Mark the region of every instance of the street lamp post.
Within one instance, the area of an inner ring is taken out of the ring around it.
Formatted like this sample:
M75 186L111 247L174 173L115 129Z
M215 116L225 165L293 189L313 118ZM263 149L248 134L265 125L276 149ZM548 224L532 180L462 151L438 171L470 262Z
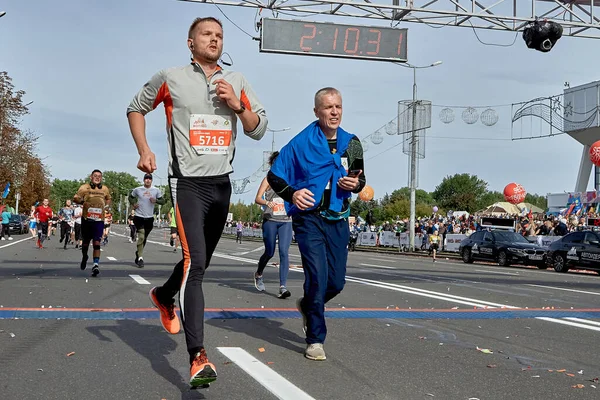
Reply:
M413 89L412 112L412 128L411 137L410 160L410 185L410 209L409 232L409 245L410 251L415 252L415 238L416 206L417 169L417 161L418 139L416 123L417 111L417 95L416 70L433 67L440 65L443 61L437 61L427 66L416 66L406 63L397 63L397 65L413 69Z
M274 129L267 128L268 131L272 132L272 148L271 152L273 153L274 152L275 142L275 132L281 132L286 131L291 129L290 127L286 127L286 128L274 130Z

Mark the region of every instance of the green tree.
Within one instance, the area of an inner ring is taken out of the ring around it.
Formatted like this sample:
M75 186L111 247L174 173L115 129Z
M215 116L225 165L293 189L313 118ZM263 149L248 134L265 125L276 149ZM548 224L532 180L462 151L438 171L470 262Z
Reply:
M77 192L83 181L73 180L68 180L54 179L50 188L50 196L49 198L51 207L55 210L59 210L61 208L65 205L66 200L72 200L74 196Z
M504 195L501 193L497 191L486 191L481 197L476 211L481 210L497 202L501 202L504 201Z
M134 176L126 172L110 171L103 171L103 184L108 187L112 198L112 211L114 221L126 219L126 213L129 208L127 198L130 192L142 184ZM84 178L86 183L89 179L89 175ZM88 172L91 174L92 170Z
M547 208L547 197L542 195L532 194L527 193L525 200L526 203L530 203L542 209L542 210L546 210Z
M173 204L170 190L168 185L164 185L162 186L156 186L161 192L166 201L164 205L156 205L154 210L155 214L159 213L164 216L165 220L169 221L167 215L173 206Z
M236 221L241 221L245 222L249 221L250 217L250 207L243 204L239 199L237 203L230 203L229 211L233 214L233 219Z
M400 199L390 203L386 207L385 205L385 210L386 220L390 220L395 221L397 215L402 219L410 215L410 201L405 199Z
M360 216L364 218L369 209L369 203L371 202L365 202L363 201L358 198L355 199L355 200L350 203L350 214L353 216Z
M16 90L8 73L3 70L0 75L0 191L7 182L11 182L11 190L4 202L12 207L16 207L16 201L15 196L17 192L21 192L21 198L19 206L20 211L28 212L30 206L48 196L50 187L49 171L35 152L38 137L30 131L24 131L19 128L21 119L30 112L24 102L25 91Z
M415 192L415 200L416 204L433 205L434 201L433 197L430 193L426 191L418 188ZM405 187L393 191L390 197L390 201L394 202L398 200L410 200L410 187Z
M481 202L482 197L487 191L488 184L474 175L465 173L452 176L446 176L436 188L432 194L439 206L445 209L460 210L472 212L476 211Z

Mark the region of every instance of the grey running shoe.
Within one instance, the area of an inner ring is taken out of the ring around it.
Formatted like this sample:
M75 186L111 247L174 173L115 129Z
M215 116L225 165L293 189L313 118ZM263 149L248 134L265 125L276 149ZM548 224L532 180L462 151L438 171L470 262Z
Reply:
M299 298L298 300L297 298L296 304L297 308L301 315L303 320L303 323L302 328L304 333L306 334L307 328L307 319L305 314L302 308L302 302L303 298Z
M92 269L92 275L90 276L94 277L97 277L99 274L100 273L98 265L95 264Z
M265 287L264 282L262 275L257 277L255 273L254 275L254 283L257 290L261 292L265 291Z
M278 298L284 299L289 297L291 296L291 292L284 286L280 286L279 291Z
M326 360L326 356L324 351L323 344L319 343L315 343L313 344L309 344L306 349L304 354L307 359L318 361L322 361Z

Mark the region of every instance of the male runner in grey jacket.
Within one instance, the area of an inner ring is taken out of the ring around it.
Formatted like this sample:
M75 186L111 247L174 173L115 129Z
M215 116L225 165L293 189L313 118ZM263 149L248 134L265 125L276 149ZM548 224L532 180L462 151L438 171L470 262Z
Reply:
M232 171L238 120L242 123L244 135L256 140L262 139L267 127L266 112L249 84L241 73L223 70L218 64L223 48L223 31L221 22L212 17L195 19L190 28L187 43L192 55L192 62L186 66L162 71L151 78L134 98L127 111L130 128L140 156L137 168L151 174L156 168L155 156L150 149L146 139L144 115L163 102L166 111L169 158L169 181L184 258L176 265L170 278L163 286L151 289L150 296L153 303L160 311L163 327L170 333L177 334L181 326L173 308L174 297L179 290L180 308L190 360L190 383L193 388L216 380L216 368L208 359L204 347L204 299L202 285L204 274L219 240L227 218L231 193L229 175Z

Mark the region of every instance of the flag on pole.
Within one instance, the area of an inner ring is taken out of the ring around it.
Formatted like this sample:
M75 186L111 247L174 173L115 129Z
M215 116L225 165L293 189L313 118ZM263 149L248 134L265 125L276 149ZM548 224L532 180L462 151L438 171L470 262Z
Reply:
M2 194L2 198L6 198L8 196L10 189L10 183L9 181L6 185Z

